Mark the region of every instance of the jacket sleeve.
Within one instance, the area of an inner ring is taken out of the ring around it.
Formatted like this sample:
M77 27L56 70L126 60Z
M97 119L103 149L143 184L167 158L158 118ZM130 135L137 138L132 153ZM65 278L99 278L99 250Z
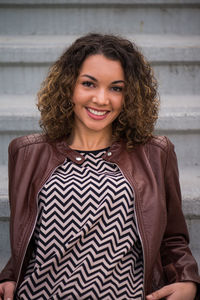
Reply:
M11 257L2 271L1 270L0 277L0 283L6 281L16 281L15 276L14 278L13 266L12 257Z
M167 139L168 144L167 151L167 156L165 168L165 186L166 194L167 216L167 224L163 240L161 246L161 257L164 271L167 278L168 283L171 283L183 281L192 281L197 283L198 287L198 294L196 299L200 299L200 278L198 274L198 269L197 264L189 248L189 237L187 228L181 205L181 194L179 180L178 167L176 155L174 151L174 147L172 143Z
M0 282L9 281L16 281L14 269L13 259L12 256L11 257L4 268L3 269L0 274ZM13 171L12 173L15 163L14 165L13 155L12 153L14 149L13 143L14 144L16 143L12 142L11 142L9 146L8 159L8 172L9 190L9 198L10 206L11 208L10 195L10 187L12 184L12 177ZM10 238L11 240L11 237Z

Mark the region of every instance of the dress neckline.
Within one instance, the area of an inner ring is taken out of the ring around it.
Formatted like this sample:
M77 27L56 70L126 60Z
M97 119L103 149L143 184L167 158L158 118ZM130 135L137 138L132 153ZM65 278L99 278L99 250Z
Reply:
M77 150L75 149L73 150L79 153L90 154L90 153L93 154L99 154L101 152L107 152L108 151L110 147L106 147L106 148L94 150L86 150L88 151L84 150Z

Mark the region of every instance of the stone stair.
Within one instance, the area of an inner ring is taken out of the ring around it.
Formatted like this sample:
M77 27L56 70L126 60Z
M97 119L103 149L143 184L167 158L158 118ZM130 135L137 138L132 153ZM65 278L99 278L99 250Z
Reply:
M191 237L191 247L200 267L200 241L198 235L200 231L200 94L200 0L100 0L0 0L0 139L1 143L0 154L0 268L3 266L9 255L9 231L8 227L9 211L7 188L7 148L11 139L17 136L39 131L38 121L39 115L35 105L37 91L51 64L75 38L87 32L111 32L123 35L136 42L144 54L151 62L159 82L159 90L161 101L160 117L157 124L156 133L166 135L174 142L178 157L183 198L183 207Z

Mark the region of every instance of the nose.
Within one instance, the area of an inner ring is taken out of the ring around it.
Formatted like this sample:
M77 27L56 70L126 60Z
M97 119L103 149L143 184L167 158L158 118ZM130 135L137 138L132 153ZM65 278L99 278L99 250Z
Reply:
M100 106L106 105L110 102L109 101L108 95L105 89L99 89L93 96L92 101Z

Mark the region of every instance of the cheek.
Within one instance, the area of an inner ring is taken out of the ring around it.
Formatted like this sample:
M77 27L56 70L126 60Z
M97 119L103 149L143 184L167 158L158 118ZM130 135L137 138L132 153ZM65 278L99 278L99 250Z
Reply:
M123 98L119 98L121 99L118 99L117 103L115 102L113 106L113 107L116 111L121 112L121 109L122 111L124 101Z
M81 95L78 94L80 93L74 93L72 98L72 102L73 102L75 107L76 107L82 104L82 99Z
M79 86L75 86L72 97L72 101L75 103L80 102L78 101L82 101L81 100L82 96L81 98L82 92L81 94L80 87Z
M75 89L72 97L72 100L75 105L83 105L88 101L89 95L85 93L84 92L84 91L78 88L76 90Z

